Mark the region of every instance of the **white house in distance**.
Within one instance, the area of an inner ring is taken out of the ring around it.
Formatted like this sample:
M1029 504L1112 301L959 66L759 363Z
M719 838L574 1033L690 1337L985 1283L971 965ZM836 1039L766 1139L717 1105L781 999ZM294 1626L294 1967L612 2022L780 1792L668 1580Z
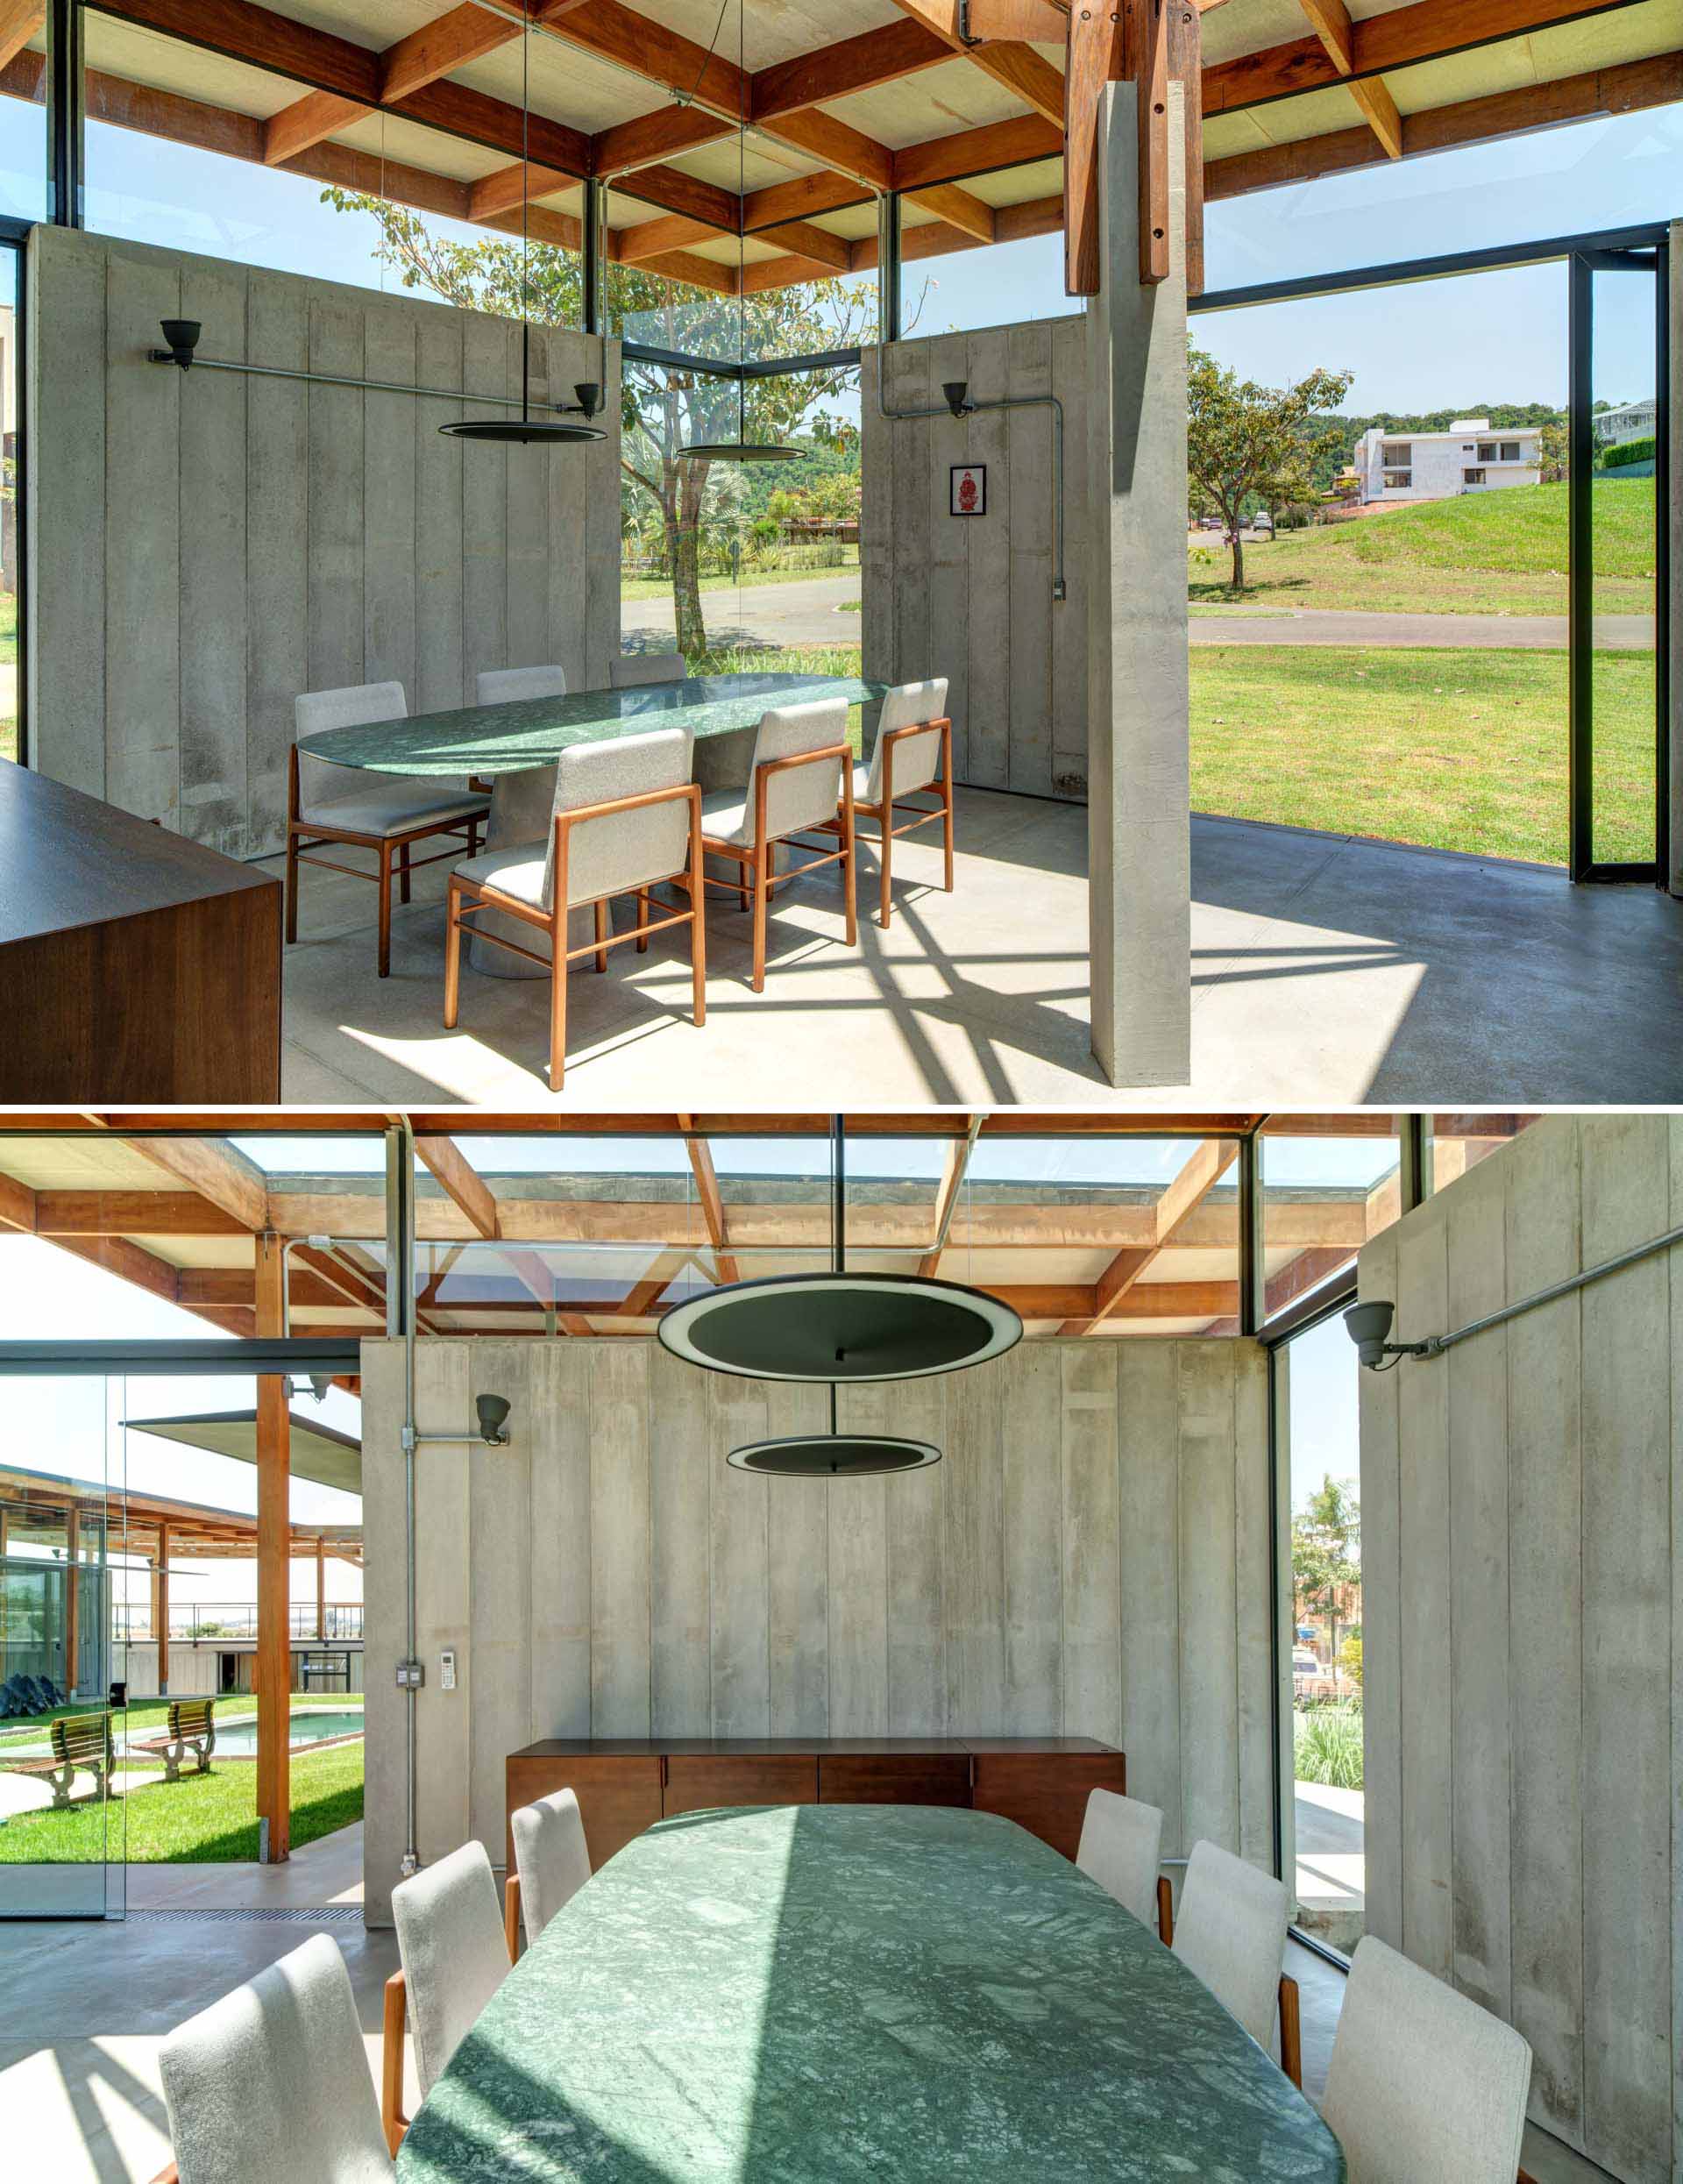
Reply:
M1593 428L1596 443L1604 446L1624 445L1635 440L1653 437L1657 431L1657 399L1649 399L1598 413L1594 418Z
M1488 419L1462 419L1442 432L1400 433L1372 428L1356 446L1354 465L1363 503L1427 501L1540 483L1540 431L1535 428L1493 431Z

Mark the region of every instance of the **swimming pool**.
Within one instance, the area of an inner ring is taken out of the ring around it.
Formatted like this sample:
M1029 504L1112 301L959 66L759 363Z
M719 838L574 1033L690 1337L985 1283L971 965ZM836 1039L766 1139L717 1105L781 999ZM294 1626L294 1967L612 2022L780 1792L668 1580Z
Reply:
M364 1721L362 1710L313 1710L295 1711L291 1718L289 1745L295 1751L349 1736L362 1736ZM254 1716L216 1725L216 1755L255 1756L257 1746L257 1723Z

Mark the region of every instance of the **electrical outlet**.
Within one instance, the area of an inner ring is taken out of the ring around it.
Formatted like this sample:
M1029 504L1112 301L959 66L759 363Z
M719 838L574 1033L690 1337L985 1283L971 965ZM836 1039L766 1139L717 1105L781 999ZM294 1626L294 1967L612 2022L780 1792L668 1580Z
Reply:
M440 1654L440 1688L446 1691L455 1690L457 1685L456 1654L453 1649L444 1649Z
M396 1686L401 1690L417 1690L423 1687L424 1681L423 1665L418 1661L401 1661L396 1666Z

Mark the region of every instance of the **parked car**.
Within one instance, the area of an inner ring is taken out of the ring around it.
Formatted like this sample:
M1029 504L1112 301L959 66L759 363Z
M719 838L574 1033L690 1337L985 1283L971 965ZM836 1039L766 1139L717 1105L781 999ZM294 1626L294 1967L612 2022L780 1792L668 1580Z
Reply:
M1275 534L1275 525L1272 515L1265 511L1257 513L1252 519L1251 527L1253 535L1272 538Z
M1310 1647L1299 1644L1293 1647L1292 1663L1294 1704L1298 1706L1336 1700L1341 1696L1340 1680L1337 1671L1331 1665L1322 1662Z

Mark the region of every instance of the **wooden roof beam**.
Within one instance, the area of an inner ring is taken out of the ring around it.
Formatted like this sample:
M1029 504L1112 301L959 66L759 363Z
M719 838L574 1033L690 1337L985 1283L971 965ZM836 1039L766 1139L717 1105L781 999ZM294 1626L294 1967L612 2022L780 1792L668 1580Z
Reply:
M927 1279L936 1275L983 1118L973 1117L971 1128L964 1138L952 1141L946 1153L942 1180L937 1194L935 1211L935 1245L920 1262L919 1274Z
M982 243L992 243L996 238L996 210L956 184L942 184L908 193L910 201Z
M676 1119L685 1135L685 1149L688 1155L719 1279L727 1284L741 1279L737 1261L728 1253L726 1216L714 1161L705 1138L694 1128L697 1118L681 1114Z
M1044 117L1062 124L1063 115L1063 79L1027 40L1065 43L1071 14L1038 0L986 0L979 18L973 4L965 37L956 0L894 0L898 7L945 47L945 57L966 57ZM1015 36L998 36L980 27L988 21L1002 26L1013 21L1021 26Z
M46 11L42 0L0 0L0 67L9 63L44 26Z
M1070 1320L1060 1331L1069 1335L1090 1335L1131 1295L1145 1273L1172 1242L1238 1157L1239 1142L1233 1139L1211 1138L1199 1144L1161 1193L1154 1209L1154 1239L1148 1246L1120 1251L1096 1284L1096 1311L1088 1320Z
M125 1137L124 1144L187 1185L248 1231L258 1232L270 1226L267 1178L252 1160L223 1140L190 1136Z

